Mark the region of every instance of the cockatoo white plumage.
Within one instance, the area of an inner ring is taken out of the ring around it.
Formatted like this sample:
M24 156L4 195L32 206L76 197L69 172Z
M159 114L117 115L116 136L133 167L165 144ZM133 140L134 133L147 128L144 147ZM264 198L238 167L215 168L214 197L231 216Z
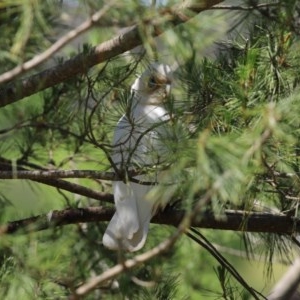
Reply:
M169 65L154 63L139 77L135 81L131 88L132 98L132 102L128 110L129 112L122 116L116 127L113 140L113 152L112 159L116 167L120 170L131 170L135 167L141 167L157 165L166 154L163 144L160 140L160 137L163 126L170 118L169 114L164 105L164 101L170 92L172 77L172 73ZM103 244L108 248L115 250L121 249L132 252L141 249L144 245L147 237L150 221L157 208L157 204L150 200L146 196L153 186L144 183L149 181L148 175L139 175L134 177L135 182L128 180L128 182L118 181L113 182L113 189L116 211L107 228L103 237ZM151 182L156 182L154 176L150 178Z

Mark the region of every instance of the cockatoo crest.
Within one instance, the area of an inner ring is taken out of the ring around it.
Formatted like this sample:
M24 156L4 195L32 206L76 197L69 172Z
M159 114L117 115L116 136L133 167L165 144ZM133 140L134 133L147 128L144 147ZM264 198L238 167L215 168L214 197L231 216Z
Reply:
M162 145L159 141L159 137L161 129L160 125L168 121L169 115L164 106L164 102L170 91L170 86L172 82L172 75L170 67L166 65L156 63L151 65L141 76L137 78L131 88L133 99L129 113L122 116L117 125L115 130L113 142L114 150L112 157L115 167L121 170L131 170L136 166L141 167L155 165L159 163L163 152ZM146 197L147 193L152 189L151 185L147 184L143 184L143 181L149 181L149 176L144 175L134 176L135 182L130 181L128 182L119 181L113 182L113 189L116 211L107 228L103 237L103 244L107 247L114 250L122 249L129 251L136 251L142 248L145 243L151 218L155 212L156 205ZM150 179L155 185L156 177Z

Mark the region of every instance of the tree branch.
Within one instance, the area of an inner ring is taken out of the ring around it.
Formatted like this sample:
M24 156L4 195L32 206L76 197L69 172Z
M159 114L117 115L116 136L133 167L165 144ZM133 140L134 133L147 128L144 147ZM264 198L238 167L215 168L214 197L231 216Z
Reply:
M237 5L217 5L209 9L218 10L236 10L249 11L257 9L260 9L272 7L276 7L281 4L279 3L281 2L277 2L273 3L264 3L247 6Z
M300 282L300 257L296 258L294 262L288 270L283 276L277 283L267 298L268 300L283 299L294 299L293 296L296 292ZM295 297L296 300L299 297Z
M243 279L231 263L220 253L206 237L197 230L194 228L190 228L190 229L186 234L186 235L199 245L210 253L220 264L220 265L228 271L255 299L259 300L260 299L265 299L265 297L260 293L256 290L249 286L247 282Z
M16 170L1 170L1 157L0 159L0 179L6 179L4 180L15 179L26 179L38 181L44 180L66 178L86 178L103 180L112 181L128 179L132 182L134 182L146 185L155 185L157 182L146 181L142 181L133 177L139 175L147 173L142 170L133 170L126 173L121 171L117 174L113 172L105 172L93 170L21 170L20 168Z
M36 180L47 179L70 178L91 178L96 179L107 180L111 181L119 179L120 180L119 176L113 172L104 172L93 170L27 170L5 171L0 170L0 179L25 179Z
M2 84L15 78L15 77L36 67L48 59L68 43L70 42L89 29L102 18L102 17L112 5L111 1L110 4L106 4L103 8L91 16L91 17L76 28L70 31L59 39L53 45L43 52L35 56L28 61L19 65L13 69L6 72L0 75L0 84Z
M300 231L300 219L289 216L269 213L237 211L226 210L223 217L217 217L212 213L207 212L199 217L192 220L190 226L195 227L211 229L254 232L259 232L292 235ZM45 230L53 227L79 223L100 222L109 221L114 213L114 209L100 206L101 207L74 208L70 208L59 211L55 210L45 215L36 216L16 221L12 221L7 224L0 226L0 234L11 234L19 231L24 232ZM169 225L177 227L183 219L186 211L169 208L153 217L151 223L156 224Z
M114 199L113 195L109 193L99 192L83 186L64 180L51 177L45 178L38 178L36 177L29 180L37 182L60 189L64 190L87 197L92 198L97 200L111 203ZM47 173L50 170L28 170L18 164L14 165L11 161L0 157L0 173L3 172L12 175L11 179L14 179L19 172L31 173L32 172L43 172Z
M131 269L138 265L139 265L168 250L174 243L182 233L182 231L179 227L176 232L167 239L148 251L139 255L137 255L133 258L120 263L109 269L101 274L97 276L93 277L85 283L78 287L74 292L69 298L69 300L76 300L83 296L87 294L96 288L102 283L115 277L120 274L125 270Z
M78 184L73 183L60 179L37 179L35 180L31 180L33 181L45 184L46 185L60 189L73 193L90 198L101 201L111 203L114 201L114 197L112 194L103 192L96 191L94 190Z
M193 218L191 221L191 226L196 227L220 229L244 230L251 231L269 232L286 234L290 234L300 230L299 222L290 217L279 215L274 215L267 213L250 213L245 217L245 212L237 211L230 211L225 213L224 219L217 218L210 213L207 213L197 220ZM130 269L168 250L181 235L185 230L184 220L186 216L184 211L173 210L169 209L154 217L153 223L172 225L179 226L173 235L152 249L144 253L117 265L111 268L100 275L94 277L76 289L69 299L77 299L83 295L86 295L102 283L115 277L126 269ZM114 212L114 209L99 207L90 207L88 208L73 208L60 211L52 211L46 215L42 215L8 223L8 224L0 226L0 235L13 233L19 230L23 232L43 230L57 226L86 222L90 222L109 221ZM266 226L266 221L274 226Z
M144 26L152 27L153 31L153 36L160 36L166 29L166 25L176 26L187 21L199 13L210 8L215 5L224 1L222 0L201 0L191 5L188 0L180 6L175 6L171 8L163 8L160 12L160 17L154 20L148 19L142 21L140 25L136 25L132 27L124 33L100 44L92 49L89 53L82 53L60 64L29 77L13 82L7 84L0 87L0 108L12 103L69 79L77 75L86 73L88 69L95 65L103 62L140 45L143 43L143 38L140 34L141 30Z

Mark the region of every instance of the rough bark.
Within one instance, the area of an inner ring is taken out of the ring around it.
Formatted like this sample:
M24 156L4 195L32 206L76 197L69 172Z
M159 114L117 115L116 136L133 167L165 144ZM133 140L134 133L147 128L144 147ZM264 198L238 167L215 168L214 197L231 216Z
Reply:
M222 217L217 217L210 213L206 213L193 220L190 225L194 227L214 229L239 231L272 233L290 235L300 231L300 219L289 216L268 213L237 211L226 211ZM59 211L55 210L45 215L41 215L7 223L0 227L0 234L11 234L18 231L23 232L45 230L53 227L79 223L100 222L109 221L114 213L114 208L101 207L72 208ZM185 211L169 208L153 217L152 223L157 224L170 225L175 227L179 225L185 215Z

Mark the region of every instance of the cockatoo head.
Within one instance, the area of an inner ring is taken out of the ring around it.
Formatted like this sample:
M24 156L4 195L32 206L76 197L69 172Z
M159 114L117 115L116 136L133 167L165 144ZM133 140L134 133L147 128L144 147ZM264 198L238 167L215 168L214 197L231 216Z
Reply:
M140 104L149 105L161 105L170 93L172 80L172 74L171 69L168 65L156 63L152 63L142 75L137 78L131 88L131 90L134 94L134 96Z

